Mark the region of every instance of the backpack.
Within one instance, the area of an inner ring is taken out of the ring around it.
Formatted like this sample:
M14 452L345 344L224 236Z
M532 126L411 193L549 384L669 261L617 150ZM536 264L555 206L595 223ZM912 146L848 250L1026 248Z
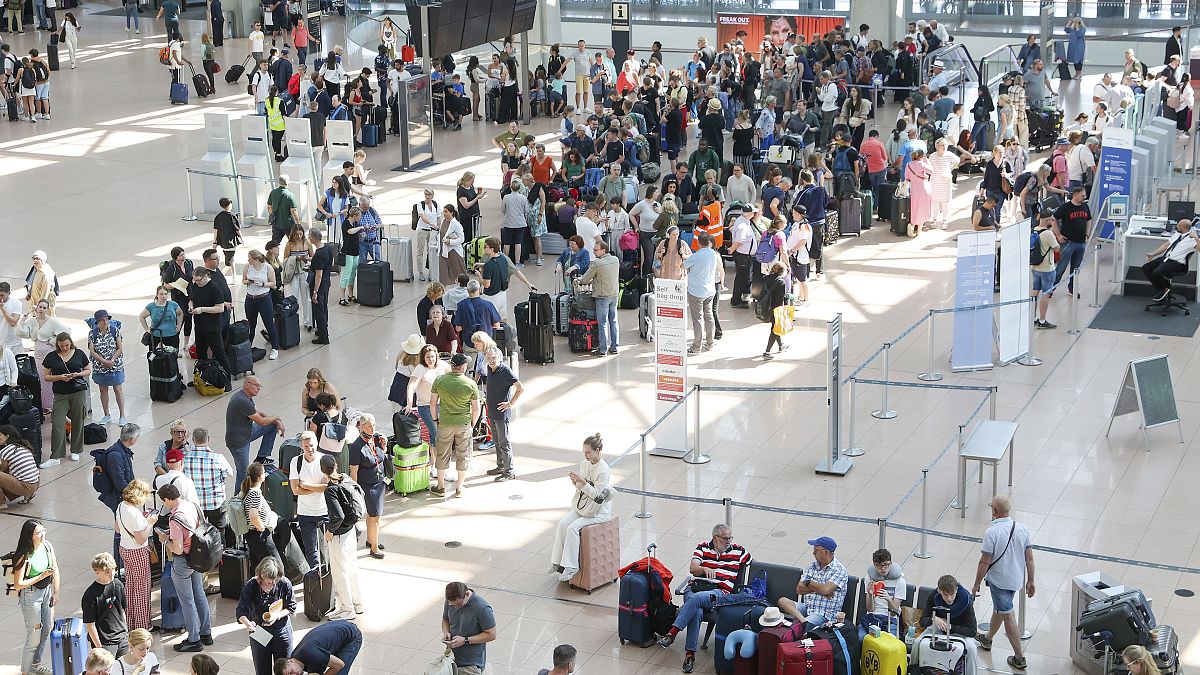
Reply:
M774 282L770 285L764 285L758 297L754 298L753 309L756 317L760 322L767 323L774 323L774 317L773 309L770 305L770 298L774 285ZM776 284L781 282L777 279Z
M852 171L851 163L848 158L849 148L842 148L842 149L834 153L833 164L833 169L835 173L848 172Z
M1033 178L1032 172L1024 172L1016 178L1013 184L1013 194L1018 195L1025 190L1029 182L1029 180Z
M21 86L31 90L35 85L35 77L33 71L29 68L23 68L21 78Z
M117 487L108 473L106 465L107 455L113 448L107 448L94 450L90 453L94 459L94 465L92 471L92 486L95 491L101 495L108 494L119 494L122 490Z
M195 571L205 573L212 570L220 563L224 551L223 532L209 523L201 510L197 508L199 519L198 525L195 529L187 527L180 518L172 518L191 534L191 549L186 555L187 565Z
M1041 245L1040 235L1043 230L1034 229L1031 233L1029 248L1029 260L1031 265L1038 265L1042 263L1048 254L1049 250L1042 250Z
M165 65L171 65L170 52L169 47L161 47L158 53L158 57L160 64Z
M342 509L344 514L343 523L355 526L356 529L364 525L366 515L365 496L360 486L347 478L336 486L342 488L334 490L335 497Z
M223 506L224 513L227 525L233 532L236 537L243 537L250 532L250 527L243 497L235 494L227 499Z
M769 263L774 261L778 256L778 250L773 231L768 231L761 236L755 254L755 259L761 263Z
M841 108L848 97L848 87L843 80L835 80L834 84L837 90L837 98L836 103L839 109Z
M636 157L639 162L645 162L649 161L649 144L644 135L640 135L634 138L633 142L636 149Z

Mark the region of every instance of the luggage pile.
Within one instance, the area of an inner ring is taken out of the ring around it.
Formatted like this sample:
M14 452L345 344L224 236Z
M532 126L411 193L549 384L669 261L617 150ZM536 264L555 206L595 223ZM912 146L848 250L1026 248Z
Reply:
M531 292L528 301L519 303L514 308L516 324L517 341L525 362L544 364L554 362L553 328L554 320L554 301L550 294Z
M396 493L406 496L413 493L428 489L430 484L429 463L429 444L422 440L422 423L417 416L399 410L393 416L393 435L387 444L391 450L393 466L395 470L392 486Z

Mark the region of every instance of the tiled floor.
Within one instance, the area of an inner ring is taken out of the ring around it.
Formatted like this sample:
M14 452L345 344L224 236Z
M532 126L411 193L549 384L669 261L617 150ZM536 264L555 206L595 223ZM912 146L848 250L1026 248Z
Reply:
M603 361L571 356L560 341L556 364L521 368L527 391L513 426L519 480L497 484L475 476L464 500L389 499L383 537L387 560L359 559L364 588L372 589L361 624L369 638L357 670L364 673L418 673L437 654L440 589L449 580L466 580L494 606L501 638L488 648L497 675L548 666L552 646L567 641L580 649L580 672L666 674L678 668L679 652L619 645L615 633L615 585L589 595L568 590L544 572L552 527L570 498L565 472L578 461L581 438L603 431L610 462L652 421L652 350L636 336L633 312L620 312L625 353ZM153 53L163 42L160 31L126 35L116 17L88 16L102 4L89 2L78 70L55 73L52 122L0 124L0 183L3 187L4 278L19 285L30 250L45 248L64 285L59 312L82 334L82 318L102 306L130 325L151 294L158 262L178 242L194 257L211 241L207 223L186 223L184 172L203 152L201 111L247 109L247 96L222 83L217 96L178 109L166 103L167 78ZM1199 423L1184 419L1182 447L1170 429L1153 431L1151 452L1143 451L1133 418L1120 418L1110 438L1101 434L1127 359L1160 352L1170 354L1181 411L1200 399L1193 340L1096 331L1070 337L1068 300L1055 298L1050 313L1061 329L1035 334L1035 352L1045 364L947 376L944 382L998 387L997 417L1019 421L1013 496L1018 515L1040 543L1104 554L1194 566L1200 563L1195 518L1200 463L1191 455ZM868 518L887 516L906 495L892 522L919 524L922 499L912 487L983 397L975 392L893 388L888 395L900 417L882 422L866 414L879 406L879 389L862 386L855 402L856 441L868 451L842 479L813 474L826 445L824 397L809 393L703 393L700 447L713 461L700 467L660 458L648 459L646 485L653 491ZM934 307L948 306L953 296L954 234L965 227L973 180L964 180L953 203L959 215L951 231L898 240L882 226L828 250L828 280L816 283L787 355L767 364L756 359L766 332L748 313L723 309L728 331L714 352L695 359L690 377L702 385L797 386L824 382L824 321L842 312L846 363L856 365ZM397 347L414 326L413 311L422 289L398 283L396 300L389 308L333 307L333 345L316 349L307 343L257 367L264 384L259 406L297 426L296 402L305 369L320 366L354 406L387 416L386 392ZM1176 588L1196 588L1197 576L1039 554L1037 595L1027 605L1031 674L1072 673L1067 653L1071 575L1098 569L1147 590L1162 621L1178 628L1188 668L1200 666L1200 599L1174 595ZM38 500L0 516L0 540L13 543L24 517L43 517L68 571L59 612L77 612L91 554L109 548L110 526L90 487L87 464L48 469ZM463 169L474 170L485 188L498 188L500 174L487 141L496 128L470 123L462 131L437 134L439 164L412 175L385 171L399 161L396 142L368 151L384 216L403 223L419 189L431 185L445 201ZM736 536L756 557L778 563L807 563L807 538L829 533L840 541L838 555L853 573L863 573L878 542L877 526L737 508L732 515ZM651 499L649 520L634 518L640 500L628 495L618 501L625 562L638 558L652 541L671 568L683 570L690 551L724 515L722 506ZM220 448L225 400L188 395L176 404L150 406L139 348L130 339L128 417L150 430L136 450L137 471L148 476L152 449L174 417L210 427ZM917 537L891 528L886 540L912 581L928 584L947 571L970 583L977 556L975 545L931 537L932 560L914 559ZM943 531L979 535L985 523L986 489L972 482L965 521L952 509L954 448L929 471L929 523ZM229 673L250 673L246 636L232 624L232 602L216 600L218 644L208 650ZM927 364L923 328L898 343L892 353L890 378L912 382ZM13 602L0 603L0 675L15 672L23 625ZM616 465L621 486L638 486L637 454ZM186 673L186 664L167 646L156 645L169 673ZM948 324L938 324L937 363L947 370ZM1064 86L1072 114L1092 82ZM485 230L496 231L500 205L493 197L485 202ZM223 64L240 62L243 41L233 39L220 53ZM550 267L525 270L537 284L551 286ZM547 140L554 136L552 122L537 119L531 128ZM31 33L10 41L19 54L36 44ZM267 233L260 228L247 235L247 247L261 245ZM875 360L863 376L883 377L882 360ZM983 663L1002 665L1008 650L1000 648ZM1082 323L1094 311L1080 306Z

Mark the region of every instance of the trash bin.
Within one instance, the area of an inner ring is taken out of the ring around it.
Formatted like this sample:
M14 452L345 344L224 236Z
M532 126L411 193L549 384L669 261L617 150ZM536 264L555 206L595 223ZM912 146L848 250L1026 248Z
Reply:
M1097 656L1096 651L1089 640L1084 639L1075 628L1079 623L1089 603L1093 601L1121 593L1128 589L1117 580L1102 572L1092 572L1073 577L1072 584L1070 636L1069 636L1071 657L1074 664L1089 675L1104 675L1104 655Z

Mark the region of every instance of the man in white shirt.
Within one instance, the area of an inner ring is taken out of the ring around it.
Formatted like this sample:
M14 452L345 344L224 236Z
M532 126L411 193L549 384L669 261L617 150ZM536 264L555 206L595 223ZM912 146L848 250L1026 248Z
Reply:
M978 597L985 577L992 597L993 613L987 635L976 636L981 648L991 650L993 637L1002 626L1015 654L1006 659L1009 666L1024 671L1027 666L1014 607L1014 596L1023 590L1031 599L1035 594L1034 563L1031 538L1027 528L1010 517L1011 502L1008 496L996 495L990 501L992 520L983 537L972 595Z
M941 25L937 19L931 19L929 25L933 32L939 39L943 45L948 44L950 37L948 30L942 25Z
M1146 254L1147 261L1142 267L1142 271L1157 291L1155 299L1161 301L1168 297L1170 286L1170 278L1187 272L1187 256L1200 249L1200 239L1192 228L1192 222L1188 219L1180 219L1177 224L1175 233L1153 252Z
M172 80L172 84L176 84L182 82L180 73L184 63L191 65L191 62L182 55L182 44L180 40L176 39L170 41L168 45L169 59L168 67L171 73Z
M586 48L585 40L579 40L577 44L577 50L572 53L572 61L574 65L575 79L575 109L581 115L587 108L590 88L589 83L589 71L591 63L591 59ZM582 106L580 104L582 94Z
M269 64L266 60L258 62L258 70L251 75L251 84L254 85L256 109L259 115L266 115L266 101L269 95L270 89L274 85L274 81L268 70Z
M807 278L809 273L810 261L809 251L812 240L813 232L806 216L807 210L805 206L797 204L792 209L793 224L785 242L791 260L790 267L791 274L795 281L794 287L799 306L805 305L808 300Z
M750 306L745 296L750 292L751 274L754 261L754 256L761 233L755 224L759 217L759 207L755 202L746 203L745 209L740 217L735 220L731 233L733 243L732 252L735 264L735 278L732 291L731 306L737 308L746 308Z
M932 67L932 75L928 83L929 91L937 91L944 86L948 86L950 82L948 73L945 71L944 62L939 60L934 63Z
M1103 101L1106 101L1108 92L1111 91L1113 85L1112 81L1112 77L1110 73L1104 73L1102 77L1102 81L1094 86L1092 96L1092 100L1093 104Z
M576 229L577 233L584 241L589 248L593 245L603 240L603 230L597 221L599 216L598 208L594 202L590 202L587 206L585 214L581 215L576 218Z
M1134 92L1132 86L1133 79L1129 76L1124 76L1121 82L1112 86L1106 93L1104 99L1110 114L1114 114L1121 109L1121 102L1126 98L1134 98Z
M318 537L328 520L328 511L324 494L325 488L328 483L328 477L321 471L319 458L317 454L317 436L311 431L306 430L301 433L300 441L302 454L293 459L289 472L291 490L297 497L297 519L300 526L303 552L310 566L314 567L318 565Z
M169 484L174 485L179 492L182 499L199 507L200 503L192 479L182 472L183 463L185 455L182 449L176 448L166 452L165 461L166 473L155 476L153 486L156 493L162 487Z
M14 328L22 317L23 313L23 304L21 300L12 296L10 284L6 282L0 282L0 345L17 353L23 352L23 345L21 339L16 334Z
M248 45L250 54L253 58L253 64L257 69L257 64L263 60L264 54L264 50L265 36L262 30L262 26L260 22L253 23L253 29L248 36Z
M818 146L823 147L827 146L831 137L833 121L839 111L839 107L837 103L838 91L829 70L820 72L820 88L818 96L820 103L820 111L821 125Z

